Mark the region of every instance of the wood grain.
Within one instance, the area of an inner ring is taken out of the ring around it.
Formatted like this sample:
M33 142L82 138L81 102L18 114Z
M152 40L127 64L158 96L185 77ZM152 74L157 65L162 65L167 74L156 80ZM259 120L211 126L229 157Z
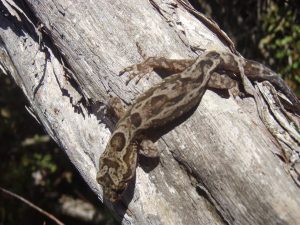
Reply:
M228 50L217 36L175 1L155 1L158 7L154 7L146 0L109 1L26 0L28 17L35 24L37 20L44 24L43 40L46 44L44 52L40 49L36 30L18 10L21 21L0 14L1 61L4 72L12 75L27 97L30 105L42 125L68 156L92 190L102 199L102 190L95 180L99 155L103 152L113 127L113 119L104 113L109 96L120 96L125 104L130 104L136 96L160 80L159 76L154 75L149 81L142 79L138 86L132 82L125 86L126 78L117 76L120 70L129 65L143 61L136 45L137 42L146 56L163 56L169 58L195 58L198 52L190 49L201 49ZM149 170L146 165L138 166L135 181L131 186L123 202L113 206L109 202L104 203L116 213L123 224L297 224L300 220L300 190L286 170L287 166L275 153L282 154L278 143L259 118L254 100L250 97L236 101L207 90L200 105L191 115L161 131L164 135L156 143L161 153L159 165ZM296 143L292 150L300 148Z

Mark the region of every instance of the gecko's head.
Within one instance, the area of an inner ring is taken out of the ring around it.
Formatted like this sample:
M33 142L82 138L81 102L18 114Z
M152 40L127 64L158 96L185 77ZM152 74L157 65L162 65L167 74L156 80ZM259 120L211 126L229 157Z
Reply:
M115 202L121 199L121 196L123 192L125 189L125 187L120 189L116 189L108 187L103 187L103 194L104 198L105 198L112 202Z
M103 175L100 174L100 170L97 175L97 182L102 186L103 190L103 194L104 198L105 198L112 202L115 202L120 199L123 192L126 188L127 186L125 183L121 182L120 182L116 184L113 182L111 178L107 173Z

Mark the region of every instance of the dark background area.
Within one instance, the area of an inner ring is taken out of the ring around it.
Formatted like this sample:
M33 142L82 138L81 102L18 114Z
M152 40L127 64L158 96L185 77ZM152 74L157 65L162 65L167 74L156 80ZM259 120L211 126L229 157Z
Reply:
M299 12L300 8L300 0L249 0L245 1L233 0L191 0L192 5L201 12L215 20L222 30L224 30L234 43L238 51L246 58L258 61L268 66L275 71L281 74L285 80L296 93L299 97L300 93L299 87L300 83L300 16Z
M29 113L25 106L29 106L28 102L20 89L11 78L1 74L0 79L0 156L1 161L0 166L0 186L15 193L20 195L45 210L54 215L67 224L75 224L90 225L95 224L112 225L117 223L109 212L96 200L97 198L84 182L75 168L73 167L68 158L59 148L55 142L49 137L38 123ZM24 225L37 224L56 224L32 208L16 199L0 192L0 225L15 225L20 224ZM71 208L94 213L93 218L85 217L75 217L66 212L62 207L67 204L72 204Z
M38 123L28 112L25 107L29 105L21 91L9 77L0 73L0 186L20 195L56 216L67 224L117 224L110 213L96 201L96 196L91 192L68 159L59 148L44 131ZM253 59L262 62L281 74L286 81L299 96L300 94L300 56L300 30L299 1L251 0L246 1L230 0L198 0L190 2L201 12L215 20L218 24L230 37L234 41L239 52L247 58ZM0 225L32 224L55 224L46 217L14 198L0 192ZM85 206L94 213L94 218L89 220L73 216L63 210L63 204L75 201L79 207Z

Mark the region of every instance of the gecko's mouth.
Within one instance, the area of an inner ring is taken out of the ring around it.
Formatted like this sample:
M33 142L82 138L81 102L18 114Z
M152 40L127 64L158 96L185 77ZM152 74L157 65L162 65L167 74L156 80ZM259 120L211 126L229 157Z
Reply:
M105 193L105 197L107 197L110 201L114 202L120 199L122 194L125 189L109 189L111 190L107 190Z

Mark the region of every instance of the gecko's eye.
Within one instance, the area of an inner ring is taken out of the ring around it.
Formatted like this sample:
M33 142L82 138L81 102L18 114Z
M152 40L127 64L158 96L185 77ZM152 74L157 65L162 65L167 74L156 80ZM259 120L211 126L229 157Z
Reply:
M212 51L208 53L207 56L207 57L212 58L219 58L220 56L220 54L219 53L215 51Z
M113 192L115 192L117 195L121 195L123 193L124 189L114 189Z

